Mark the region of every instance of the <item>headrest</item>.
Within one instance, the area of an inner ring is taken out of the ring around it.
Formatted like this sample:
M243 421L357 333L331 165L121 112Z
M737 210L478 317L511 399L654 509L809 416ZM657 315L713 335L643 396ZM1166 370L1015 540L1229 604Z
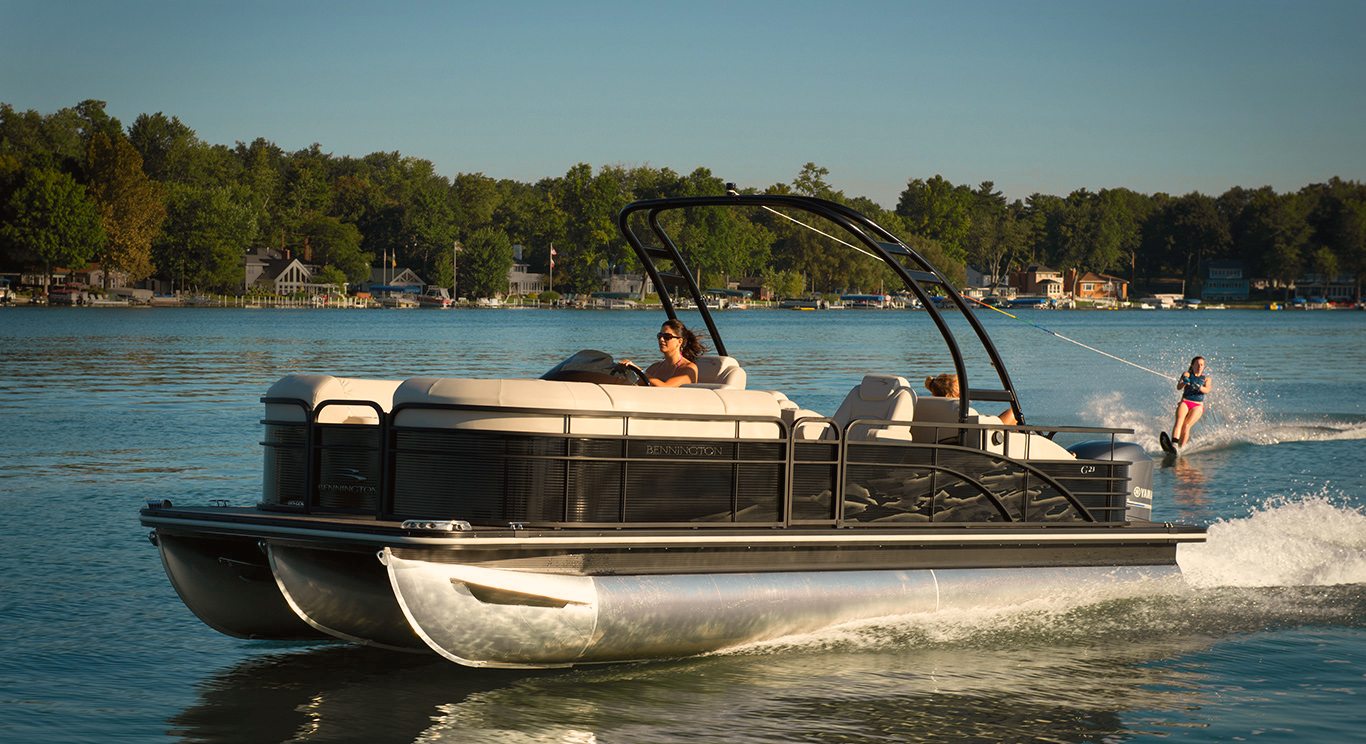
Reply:
M717 355L703 355L696 358L694 362L699 368L699 379L719 376L723 372L731 368L738 367L738 363L733 357Z
M904 389L911 392L909 382L905 378L889 375L870 375L865 376L858 387L859 398L864 401L883 401L892 398L899 390Z

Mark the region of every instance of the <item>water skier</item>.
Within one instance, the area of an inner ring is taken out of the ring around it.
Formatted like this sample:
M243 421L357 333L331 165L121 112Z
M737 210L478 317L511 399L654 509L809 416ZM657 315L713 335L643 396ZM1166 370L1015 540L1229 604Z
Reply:
M1204 401L1205 395L1210 392L1211 386L1209 376L1205 372L1206 359L1197 355L1192 360L1187 370L1177 382L1176 388L1182 391L1182 397L1177 405L1173 427L1170 436L1165 432L1161 433L1160 442L1164 450L1174 453L1187 444L1193 426L1203 415L1205 406Z

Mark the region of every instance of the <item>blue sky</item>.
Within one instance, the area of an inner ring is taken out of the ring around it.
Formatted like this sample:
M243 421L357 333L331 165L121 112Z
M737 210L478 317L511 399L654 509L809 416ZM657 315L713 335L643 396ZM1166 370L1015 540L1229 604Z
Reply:
M302 2L220 2L0 0L0 102L47 113L89 98L103 99L126 126L141 112L175 114L208 142L228 144L264 137L291 151L316 143L337 156L391 150L431 160L444 175L472 172L527 181L563 174L574 163L666 166L685 173L701 165L746 187L790 181L808 160L828 168L834 187L893 206L907 179L940 174L958 184L991 180L1010 197L1124 186L1144 191L1219 193L1233 185L1291 190L1333 176L1366 180L1366 2L887 2Z

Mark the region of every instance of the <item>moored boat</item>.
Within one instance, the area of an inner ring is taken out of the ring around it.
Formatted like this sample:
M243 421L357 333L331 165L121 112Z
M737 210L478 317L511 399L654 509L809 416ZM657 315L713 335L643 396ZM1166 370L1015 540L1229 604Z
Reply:
M1151 522L1152 460L1119 429L1028 425L1003 360L950 282L905 243L847 207L803 196L730 195L638 201L624 208L618 223L656 288L666 316L674 319L681 295L697 306L716 353L699 357L699 383L681 388L650 387L604 352L580 350L536 379L413 378L381 381L294 374L275 383L265 394L264 483L261 501L254 507L148 505L140 514L183 601L207 624L230 635L266 638L329 637L401 650L432 652L469 666L550 666L684 656L878 616L1011 602L1092 582L1153 580L1177 574L1176 547L1204 538L1197 527ZM930 314L960 378L961 399L924 397L900 374L851 369L849 393L833 413L809 411L780 392L749 388L751 372L730 354L684 254L663 226L662 212L726 209L819 217L896 274ZM955 335L930 296L952 302L970 331ZM1008 405L1020 424L1008 425L974 407L983 402ZM960 350L965 341L981 346L971 358ZM633 229L643 223L653 234L648 243Z
M453 307L455 303L450 294L444 287L434 286L429 286L422 294L417 297L417 303L421 308L449 309Z

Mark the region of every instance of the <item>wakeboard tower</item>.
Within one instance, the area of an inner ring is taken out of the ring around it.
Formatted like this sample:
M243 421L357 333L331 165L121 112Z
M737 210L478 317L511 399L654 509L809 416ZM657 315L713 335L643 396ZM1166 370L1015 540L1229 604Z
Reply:
M873 617L1019 601L1096 582L1141 581L1178 574L1176 546L1205 539L1199 527L1151 521L1153 462L1127 429L1028 425L1004 361L955 286L908 244L845 205L810 197L735 193L638 201L624 207L617 221L672 319L683 301L699 311L715 352L699 358L699 383L674 389L647 387L605 353L581 350L537 379L434 378L362 380L319 374L286 376L265 393L263 488L252 506L147 504L139 513L184 604L207 625L238 638L333 639L444 657L470 666L539 667L685 656ZM726 346L686 252L673 239L694 212L715 210L775 225L790 221L882 262L930 318L960 378L960 399L921 397L898 371L844 370L853 387L835 412L811 411L762 383L762 366L746 369ZM1010 427L972 407L978 401L1008 404L1020 423ZM961 341L976 342L983 374L961 353ZM955 313L968 332L955 335L945 314Z

